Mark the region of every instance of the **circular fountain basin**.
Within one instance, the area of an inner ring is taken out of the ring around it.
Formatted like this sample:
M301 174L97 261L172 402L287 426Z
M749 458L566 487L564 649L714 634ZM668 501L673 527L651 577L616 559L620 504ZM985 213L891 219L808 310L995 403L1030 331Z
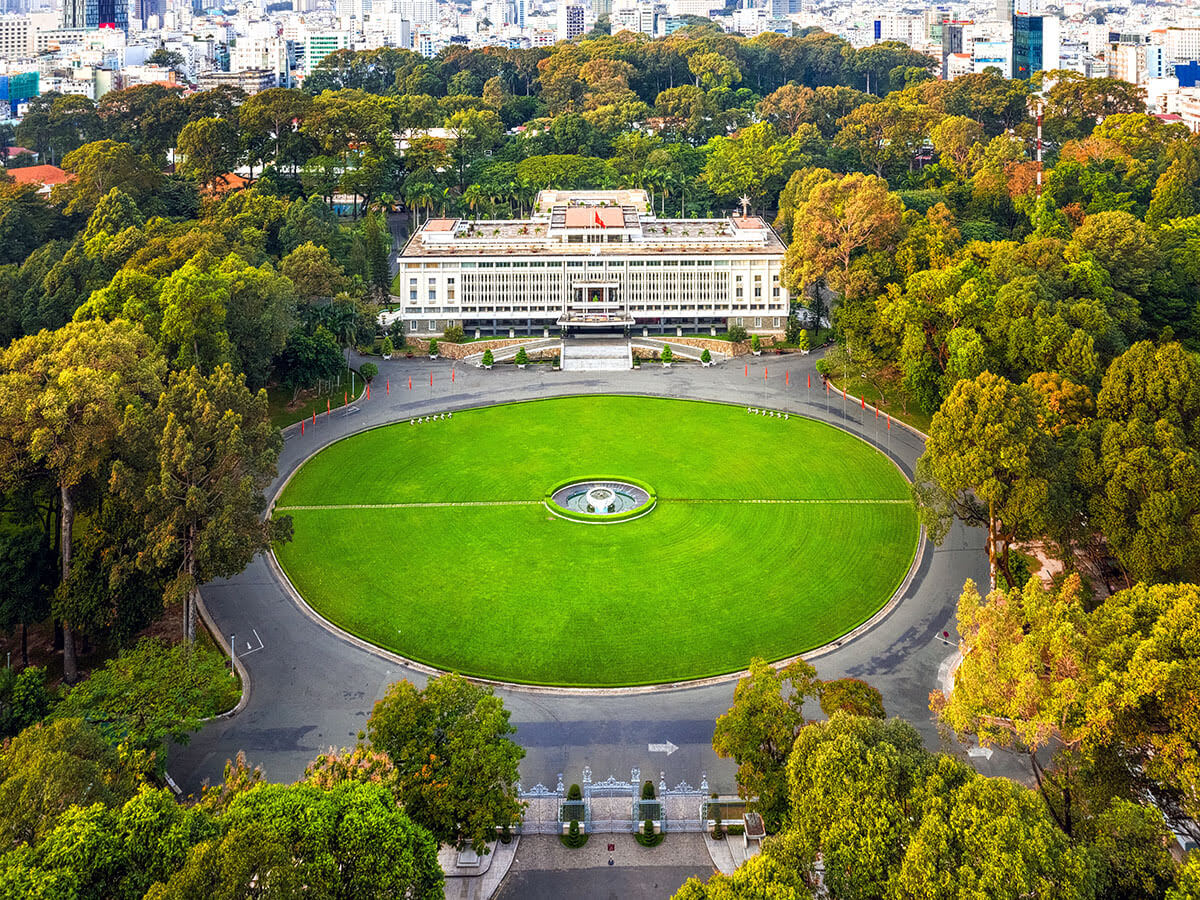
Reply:
M556 485L547 492L544 499L545 505L554 514L571 520L593 524L608 524L637 518L651 511L656 502L656 495L649 485L627 479L594 478L590 479L576 479Z

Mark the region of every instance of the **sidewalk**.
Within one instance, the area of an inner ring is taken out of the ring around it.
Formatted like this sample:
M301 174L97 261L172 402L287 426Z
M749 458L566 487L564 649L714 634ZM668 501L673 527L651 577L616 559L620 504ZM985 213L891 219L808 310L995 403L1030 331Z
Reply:
M515 859L520 839L518 834L507 844L496 842L489 844L490 853L478 858L478 866L458 866L460 855L453 847L442 847L439 852L439 862L445 874L445 897L449 900L487 900L494 895Z
M723 840L714 840L709 833L704 832L704 841L715 868L725 875L732 875L735 869L760 852L760 844L756 841L751 841L747 847L743 837L738 835L732 836L727 835Z

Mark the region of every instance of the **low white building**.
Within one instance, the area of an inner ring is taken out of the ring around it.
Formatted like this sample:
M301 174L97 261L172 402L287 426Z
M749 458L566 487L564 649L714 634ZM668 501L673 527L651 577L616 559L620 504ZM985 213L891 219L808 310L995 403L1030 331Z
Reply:
M454 323L484 335L569 331L692 330L725 329L737 324L752 332L782 332L789 309L788 293L782 284L785 246L769 225L758 216L736 215L719 219L659 219L650 209L645 191L541 191L532 216L527 220L478 221L435 217L419 228L399 254L398 290L405 326L410 333L438 334Z

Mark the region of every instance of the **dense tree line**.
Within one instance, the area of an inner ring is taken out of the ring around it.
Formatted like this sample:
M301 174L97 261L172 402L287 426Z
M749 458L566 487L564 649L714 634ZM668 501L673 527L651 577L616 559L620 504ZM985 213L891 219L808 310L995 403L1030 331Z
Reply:
M240 755L227 764L224 781L181 804L161 782L166 739L183 740L207 716L231 706L239 689L219 653L203 648L144 641L65 693L47 689L41 669L25 669L15 705L25 718L0 746L0 898L80 898L245 898L249 897L386 898L442 898L443 874L437 860L438 845L473 846L483 854L501 826L506 832L518 822L523 808L514 794L521 751L512 741L508 712L492 692L454 676L432 679L423 691L406 682L395 683L370 716L368 741L318 756L295 785L271 784Z

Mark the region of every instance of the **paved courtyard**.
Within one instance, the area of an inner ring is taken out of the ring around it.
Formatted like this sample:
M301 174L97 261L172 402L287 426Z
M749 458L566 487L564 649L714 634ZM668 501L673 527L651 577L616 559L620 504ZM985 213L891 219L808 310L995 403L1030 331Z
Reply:
M522 837L514 865L495 896L496 900L652 900L668 899L691 875L707 879L714 870L701 834L671 834L656 848L640 847L631 835L600 835L592 835L585 847L577 850L565 848L556 836Z

